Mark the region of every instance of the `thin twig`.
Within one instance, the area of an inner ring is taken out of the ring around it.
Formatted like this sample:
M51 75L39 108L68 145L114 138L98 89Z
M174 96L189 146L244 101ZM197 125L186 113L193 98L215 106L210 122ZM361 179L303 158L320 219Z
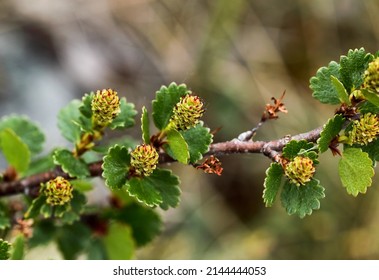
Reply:
M274 104L266 104L265 109L262 115L260 122L252 129L248 131L241 133L237 138L237 140L242 141L248 141L252 139L255 135L260 127L268 120L278 119L278 114L279 112L286 113L288 112L283 102L281 101L283 100L285 95L285 90L282 95L278 100L274 97L271 98Z
M305 140L309 142L316 142L319 137L322 130L322 126L311 131L293 136L288 136L272 141L240 141L236 139L230 141L211 144L209 152L205 156L215 155L213 156L219 156L231 154L248 153L257 153L264 154L276 162L279 153L290 140ZM0 197L18 194L22 193L34 196L38 195L38 191L41 184L57 177L57 176L61 176L67 179L73 179L59 168L54 169L54 170L30 176L19 180L8 182L4 182L0 183ZM90 176L93 177L101 176L102 172L102 160L91 164L89 164ZM160 156L160 163L164 163L173 162L174 160L166 154L161 153Z

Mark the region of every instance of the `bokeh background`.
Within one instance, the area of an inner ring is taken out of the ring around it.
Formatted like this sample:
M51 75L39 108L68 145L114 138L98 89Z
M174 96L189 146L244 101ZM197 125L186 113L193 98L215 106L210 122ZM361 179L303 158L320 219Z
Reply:
M379 30L378 26L379 2L375 0L316 0L312 1L252 0L201 0L69 0L65 1L39 0L0 0L0 116L15 113L27 115L40 124L47 135L46 151L54 147L67 145L56 127L56 113L73 98L80 98L85 92L108 87L115 88L140 110L144 104L149 109L156 90L173 81L186 84L206 100L205 123L213 129L222 128L215 137L216 142L231 139L256 125L266 104L273 96L278 97L286 90L285 102L289 113L264 125L255 139L273 139L310 130L323 124L335 112L332 106L320 104L313 99L309 87L309 79L318 69L351 49L363 47L372 54L379 49ZM271 208L265 208L262 199L264 173L271 161L261 155L234 155L222 157L224 176L207 175L188 167L170 166L181 178L183 194L180 207L161 213L165 224L162 233L150 244L138 250L136 259L379 259L379 177L366 194L354 198L348 195L339 181L336 167L339 159L327 153L322 155L317 175L326 190L326 198L321 201L321 210L303 219L286 214L279 201ZM28 258L59 258L52 248L43 248L36 252L29 252ZM138 124L129 134L139 138Z

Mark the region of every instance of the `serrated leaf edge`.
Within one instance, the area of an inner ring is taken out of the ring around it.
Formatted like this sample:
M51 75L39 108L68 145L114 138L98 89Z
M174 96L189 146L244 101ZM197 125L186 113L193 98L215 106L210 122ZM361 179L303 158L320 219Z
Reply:
M109 185L108 178L105 177L105 172L106 168L104 167L106 163L106 158L109 157L110 151L114 149L118 149L119 147L119 150L125 149L129 153L128 148L125 147L118 144L116 144L108 149L107 153L103 158L103 162L101 166L101 167L103 171L101 175L102 178L104 179L106 186L110 188L110 189L114 189L113 187ZM127 183L127 180L125 184L124 187Z

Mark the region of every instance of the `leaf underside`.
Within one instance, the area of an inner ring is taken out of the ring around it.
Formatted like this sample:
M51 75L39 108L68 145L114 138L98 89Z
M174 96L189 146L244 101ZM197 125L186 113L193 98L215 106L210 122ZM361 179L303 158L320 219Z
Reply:
M175 159L179 162L185 164L187 164L190 156L187 143L186 142L184 138L180 132L174 129L170 129L167 133L167 145L168 145L170 149L170 153L173 157Z
M267 169L266 173L266 177L264 182L264 186L263 199L266 207L271 207L275 201L277 195L280 189L282 181L283 174L283 170L282 166L278 163L271 163L270 167Z
M346 148L343 153L341 158L339 162L339 173L343 186L346 187L347 193L356 196L360 193L366 193L367 189L371 185L374 172L372 161L367 153L358 148Z

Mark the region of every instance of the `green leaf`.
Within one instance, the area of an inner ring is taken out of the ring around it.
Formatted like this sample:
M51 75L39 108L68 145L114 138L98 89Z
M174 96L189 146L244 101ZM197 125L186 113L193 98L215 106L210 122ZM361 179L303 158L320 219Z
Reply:
M93 190L93 186L92 183L87 180L71 180L70 182L74 189L79 191L82 192L87 192Z
M90 174L87 165L82 159L74 157L72 153L70 151L63 149L59 149L54 152L53 157L54 163L61 166L62 170L70 175L70 177L83 178L88 177Z
M30 248L36 247L40 245L45 245L52 241L54 238L56 233L59 228L55 226L54 222L51 218L51 220L44 219L46 220L41 220L37 222L33 225L33 234L31 238L29 239L28 244Z
M8 128L14 131L17 136L21 138L22 142L26 144L33 156L34 155L42 151L43 145L45 140L45 136L39 127L33 122L24 116L13 115L5 117L0 120L0 131Z
M340 79L349 93L358 88L362 85L363 81L363 77L364 73L373 57L372 55L365 52L364 48L363 48L353 50L349 50L347 56L341 56L340 61L340 76L339 81Z
M3 230L9 228L11 226L9 217L8 217L1 215L0 218L0 230Z
M118 212L114 218L118 221L128 224L132 229L132 234L137 246L142 246L148 243L153 240L153 238L159 234L161 230L162 222L159 215L154 211L139 204L135 203L124 207Z
M182 135L188 146L189 153L190 157L190 163L195 163L203 158L203 154L209 151L209 147L212 142L213 138L212 134L210 133L210 129L203 126L203 121L196 125L196 126L186 130L180 132Z
M89 244L91 239L92 231L86 226L81 222L76 222L71 225L66 224L61 227L58 231L56 235L57 244L59 249L63 255L64 258L71 260L76 259L80 253L81 253L86 249Z
M87 202L86 196L82 193L80 191L74 190L73 191L73 197L70 202L71 210L72 211L78 214L81 214Z
M10 216L12 216L9 212L9 206L4 204L0 203L0 233L2 229L3 230L4 230L11 227L10 218L11 220Z
M334 87L338 95L340 102L349 105L351 105L351 100L350 102L349 96L344 86L340 81L339 79L332 75L331 76L331 80Z
M181 133L174 129L171 129L167 131L167 144L170 148L170 152L172 153L173 158L180 162L184 164L187 164L190 156L189 153L188 146Z
M95 152L92 148L91 150L87 150L85 153L80 156L83 161L88 164L94 163L97 162L98 162L103 159L102 158L103 156L96 151Z
M292 184L288 181L286 181L281 194L281 201L283 206L286 210L289 215L296 214L301 218L303 218L307 215L311 215L313 210L316 210L320 208L320 202L319 200L325 197L324 188L320 185L318 180L313 179L305 185L298 187L294 184Z
M24 174L25 178L26 177L51 170L55 168L55 165L53 159L52 154L49 154L47 155L32 161L28 169Z
M29 207L27 211L24 215L25 218L28 219L32 219L36 218L40 214L42 206L45 205L46 200L46 196L41 194L36 198L34 199L32 203Z
M306 141L307 140L296 141L298 140L291 140L283 149L283 157L284 157L289 160L291 160L293 159L303 150L307 151L312 149L314 148L314 144Z
M341 130L345 120L341 115L335 115L333 118L329 119L327 123L324 126L317 143L321 154L328 150L330 144L333 139L338 135Z
M369 90L364 89L360 91L362 92L362 93L367 100L371 103L377 107L379 107L379 98L378 94L374 92Z
M0 131L0 143L2 151L9 165L14 167L18 173L24 173L28 168L30 163L31 155L30 151L27 145L22 141L20 137L18 137L14 131L8 128Z
M62 223L67 224L71 224L75 222L80 220L80 215L74 212L69 212L71 211L63 210L60 216L56 215L54 216L56 217L60 217L62 222ZM55 211L54 214L56 213Z
M375 114L379 114L379 107L375 105L368 101L361 103L359 107L359 112L363 114L370 113L368 112Z
M66 204L60 205L50 206L52 205L46 205L49 206L49 215L46 215L47 217L50 216L50 210L51 212L52 210L51 215L53 214L55 219L56 218L62 218L64 214L70 210L70 206L67 202Z
M116 145L108 150L108 154L104 157L102 166L103 170L102 176L105 180L107 186L112 189L120 189L126 184L130 163L130 155L127 148L119 146L120 145Z
M175 207L179 204L180 198L179 180L178 177L173 175L170 170L161 169L157 168L150 176L141 178L133 177L129 182L127 190L131 196L134 196L139 201L151 207L155 206L159 206L166 211L170 207Z
M137 112L134 108L134 104L132 103L127 103L126 99L124 96L120 101L120 110L121 110L119 114L112 122L109 126L111 129L122 128L128 128L134 126L135 122L134 118L137 114Z
M80 127L81 132L90 133L90 134L94 134L93 125L92 120L87 118L83 116L81 116L76 124L77 125Z
M124 136L120 138L110 139L110 141L109 142L100 146L95 146L92 150L98 153L102 154L106 154L110 148L116 145L118 145L127 148L134 149L139 143L137 140L129 136Z
M25 257L24 256L25 240L23 235L21 234L19 234L15 239L12 244L12 252L11 259L14 260L21 260Z
M63 210L61 215L57 215L57 206L55 210L55 215L62 218L61 219L62 223L71 224L76 221L80 221L80 214L82 213L87 201L85 196L80 192L74 189L73 193L73 197L70 202L69 204L64 205Z
M155 125L158 129L163 130L168 124L171 117L173 113L174 106L180 101L180 97L192 93L187 88L185 84L178 85L175 83L171 83L168 87L162 86L159 91L156 92L156 99L152 103L153 114L152 115Z
M142 109L141 123L142 139L143 140L145 144L150 144L150 133L149 122L149 118L148 113L145 107L145 105Z
M92 117L92 106L91 104L95 94L93 93L95 92L90 92L88 95L87 93L83 96L82 101L81 103L80 101L81 106L80 104L79 110L81 114L82 115L88 119L91 119Z
M358 146L357 144L356 148L361 148L363 152L367 153L373 162L374 163L377 161L379 161L379 138L378 138L364 146Z
M358 148L346 148L343 153L341 158L339 162L339 173L343 186L347 188L347 193L356 196L360 193L366 193L367 189L372 183L372 178L374 174L374 170L372 166L373 163L368 154L364 152Z
M281 165L277 163L271 163L270 167L267 169L266 173L266 177L264 183L263 199L266 207L271 207L275 201L277 194L279 191L281 185L283 173L283 169Z
M146 178L151 184L155 186L155 188L159 191L162 198L162 202L159 206L166 211L169 207L175 207L179 204L180 200L180 196L181 192L179 186L180 182L178 177L172 174L171 170L161 169L157 168L150 176Z
M313 146L317 148L317 150L316 151L312 150L306 150L302 149L298 154L300 156L306 157L310 158L313 162L314 164L318 164L319 163L318 159L319 153L318 155L318 150L317 146Z
M8 260L10 258L10 254L11 244L8 242L0 238L0 260Z
M42 205L40 209L40 214L45 218L52 218L53 212L54 207L46 203Z
M105 260L107 257L106 251L104 245L102 241L99 237L96 236L91 239L91 243L88 248L87 251L87 259L90 260Z
M339 104L340 100L337 92L331 80L332 75L338 79L340 78L339 70L341 66L337 62L333 61L329 63L328 67L322 67L317 71L316 75L310 79L310 87L313 91L313 97L323 103L334 105Z
M159 192L151 182L151 181L146 179L150 177L137 178L139 177L133 177L128 183L128 185L127 190L130 195L134 197L139 201L151 207L157 206L163 202L162 198Z
M79 110L80 114L78 119L73 120L78 127L79 125L80 131L80 133L84 132L89 133L93 133L92 112L92 107L91 105L94 94L92 91L90 94L85 94L82 99L80 103Z
M118 223L111 223L108 229L108 234L103 238L103 242L107 253L108 258L111 260L128 260L133 258L134 252L134 244L131 229L126 225Z
M68 105L61 109L58 115L58 127L61 132L63 137L72 143L75 143L80 140L81 130L78 124L81 114L79 109L82 104L80 101L75 99L71 101Z

